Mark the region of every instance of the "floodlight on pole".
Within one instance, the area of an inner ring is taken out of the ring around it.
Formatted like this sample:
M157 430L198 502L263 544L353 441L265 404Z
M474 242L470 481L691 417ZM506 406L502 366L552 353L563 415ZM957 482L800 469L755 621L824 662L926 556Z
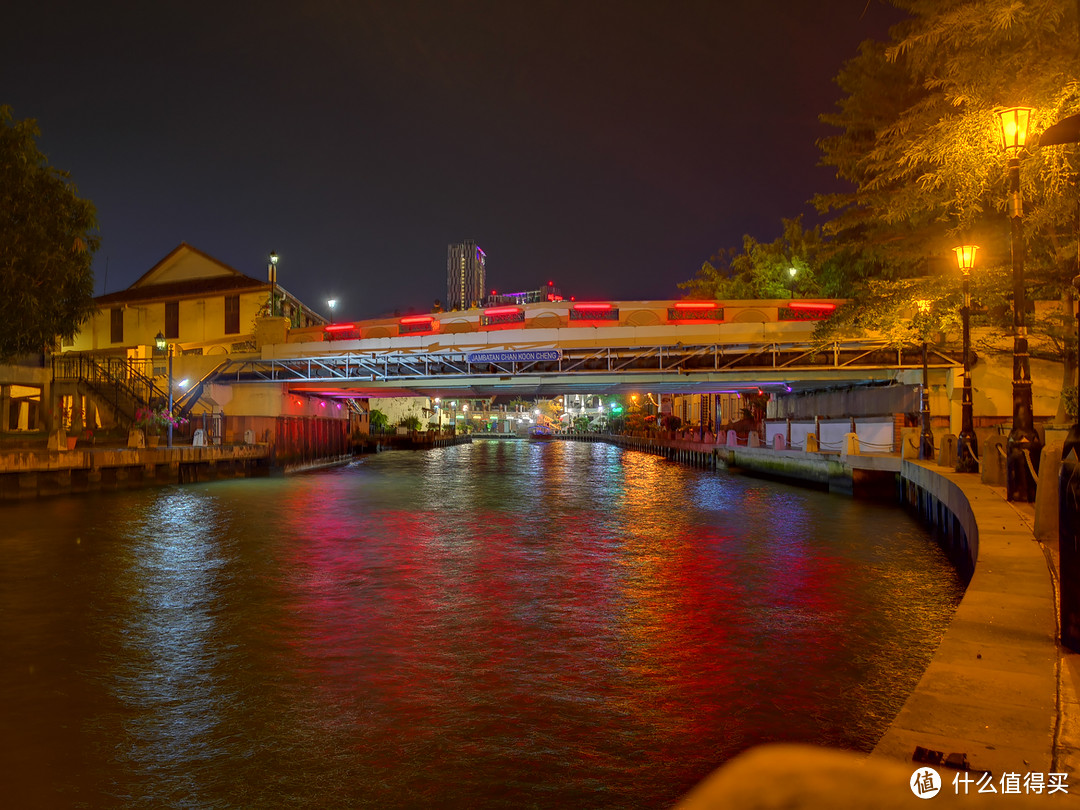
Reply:
M268 279L271 284L270 315L275 317L277 313L276 292L277 266L279 258L276 252L272 251L269 255L268 272Z

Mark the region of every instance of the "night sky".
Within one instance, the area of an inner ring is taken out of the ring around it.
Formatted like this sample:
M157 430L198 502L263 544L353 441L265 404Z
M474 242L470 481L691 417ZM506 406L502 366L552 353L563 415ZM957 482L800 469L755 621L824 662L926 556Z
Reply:
M445 300L446 245L474 238L487 253L488 288L506 291L533 289L551 280L577 299L669 299L717 248L738 247L744 233L769 242L780 234L780 218L803 214L817 222L808 200L815 193L844 187L819 162L815 140L831 131L817 120L841 95L833 79L864 38L882 39L901 14L881 0L650 2L383 1L58 3L46 1L11 4L0 15L0 103L12 106L16 118L36 118L43 133L39 145L54 165L71 173L81 195L96 203L103 242L94 264L97 294L126 288L183 240L249 275L265 279L267 254L279 253L279 283L324 314L327 297L339 297L338 319L429 309L435 299Z

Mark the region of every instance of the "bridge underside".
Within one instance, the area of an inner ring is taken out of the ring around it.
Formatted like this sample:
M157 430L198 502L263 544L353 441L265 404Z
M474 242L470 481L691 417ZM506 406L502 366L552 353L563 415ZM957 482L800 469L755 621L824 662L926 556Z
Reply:
M284 383L293 392L345 398L407 396L442 397L481 397L496 396L547 397L563 394L618 394L642 392L695 394L757 390L784 393L844 386L894 383L922 366L921 346L894 348L881 343L864 341L809 348L804 344L770 344L738 346L668 346L567 350L542 361L470 362L467 354L442 352L341 354L318 357L269 360L237 360L224 364L215 377L226 383ZM929 361L936 383L945 371L957 367L956 358L934 351Z
M900 377L894 369L853 369L843 374L833 374L826 377L809 375L805 372L773 373L734 372L669 374L638 373L575 375L516 375L512 377L458 377L451 379L416 379L406 383L402 380L314 380L290 383L289 391L326 396L375 398L397 396L450 397L484 397L504 395L545 398L565 394L626 394L638 392L693 394L757 390L777 392L816 390L830 387L894 382Z

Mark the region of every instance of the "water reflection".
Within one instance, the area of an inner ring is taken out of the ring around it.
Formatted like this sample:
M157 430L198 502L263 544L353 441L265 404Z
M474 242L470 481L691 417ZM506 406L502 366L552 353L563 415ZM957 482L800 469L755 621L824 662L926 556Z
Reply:
M756 741L790 739L868 749L917 679L960 593L944 559L902 513L811 492L693 469L602 445L478 443L424 453L381 454L336 471L282 480L242 481L58 501L62 529L44 534L23 505L11 508L15 538L3 540L6 558L35 573L25 580L5 568L0 579L0 642L13 642L14 657L0 666L0 692L6 704L25 697L44 715L44 731L29 713L14 713L10 731L39 742L26 759L34 762L48 746L75 751L74 765L42 769L62 791L87 797L87 806L315 806L654 807L667 805L723 760ZM27 681L24 670L34 659L46 662L51 678ZM61 705L49 707L49 690L70 695Z

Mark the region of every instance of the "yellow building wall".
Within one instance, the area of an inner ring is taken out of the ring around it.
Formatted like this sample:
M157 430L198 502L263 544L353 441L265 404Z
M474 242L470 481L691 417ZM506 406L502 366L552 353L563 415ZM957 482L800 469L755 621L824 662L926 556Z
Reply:
M205 353L227 354L234 351L233 344L250 342L252 336L256 315L266 302L268 296L261 292L240 293L239 334L225 334L225 295L218 295L192 299L179 299L179 337L173 341L183 350L202 348ZM62 347L64 351L94 351L117 350L136 346L153 347L158 332L165 333L165 300L156 302L119 305L123 312L123 340L120 344L111 342L111 307L103 307L76 336L72 345Z

